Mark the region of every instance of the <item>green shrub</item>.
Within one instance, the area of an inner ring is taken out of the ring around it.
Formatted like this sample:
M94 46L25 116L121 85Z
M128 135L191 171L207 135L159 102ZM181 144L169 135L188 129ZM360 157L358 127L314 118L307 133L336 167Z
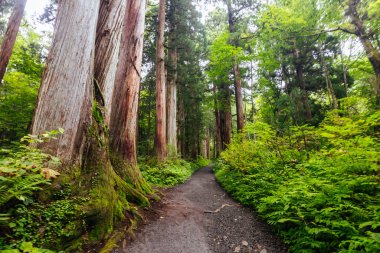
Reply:
M40 190L43 185L49 184L51 178L56 178L59 174L55 169L60 165L60 160L57 158L41 152L39 149L33 148L33 144L39 143L54 138L58 134L63 133L63 130L59 130L45 133L39 137L31 135L26 136L21 139L22 143L27 143L19 146L17 151L1 149L0 158L0 210L9 202L15 199L22 201L25 201L32 196L35 191Z
M278 232L290 246L291 252L380 252L380 178L379 169L380 147L376 129L380 127L380 112L357 118L346 117L336 111L331 113L318 128L307 126L292 128L287 135L279 136L267 125L260 123L248 129L247 135L256 135L250 140L235 139L223 154L216 168L216 176L227 191L241 203L255 208L264 219L275 227Z
M211 161L207 159L202 156L198 156L196 160L191 163L195 170L198 169L208 166L211 162Z
M54 251L48 250L47 249L35 248L31 242L22 242L19 247L16 248L18 249L14 249L0 250L0 253L54 253Z
M51 180L60 175L56 170L61 164L59 159L50 155L44 153L33 147L38 143L44 142L56 138L56 135L63 133L63 129L59 129L43 134L39 136L29 135L21 139L21 143L13 150L8 150L2 149L0 155L0 214L0 248L1 252L53 252L51 251L35 248L31 245L59 249L64 247L67 243L76 238L84 231L84 226L81 215L80 204L86 200L82 198L77 199L70 196L70 189L61 183L59 189L51 189L47 187L51 184ZM39 199L43 194L48 195L49 199L45 201Z
M194 171L209 164L209 162L203 158L199 158L194 162L188 162L182 159L177 158L169 159L162 163L158 163L154 160L150 159L141 159L139 165L141 171L145 179L150 183L154 185L161 186L173 186L184 182L190 178Z

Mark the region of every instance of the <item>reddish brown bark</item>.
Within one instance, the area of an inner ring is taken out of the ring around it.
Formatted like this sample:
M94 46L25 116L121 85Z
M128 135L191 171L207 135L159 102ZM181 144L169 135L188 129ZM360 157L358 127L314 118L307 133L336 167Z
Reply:
M145 0L129 0L127 5L120 51L120 57L116 77L115 87L113 92L111 116L110 121L110 128L111 148L119 154L131 164L136 166L137 162L137 148L136 144L137 132L138 101L141 77L141 71L145 16Z
M169 37L169 63L167 81L168 79L167 88L167 132L168 156L175 157L177 154L177 68L178 56L176 44L176 40L175 36L176 28L175 20L175 19L171 21L171 25ZM172 16L175 16L175 7L171 5L172 11Z
M238 63L235 63L234 66L234 76L235 80L234 84L235 88L235 99L236 103L237 119L237 128L238 132L242 132L244 129L244 117L243 104L242 89L241 80L240 69Z
M94 68L95 66L94 75L95 79L98 84L103 96L102 98L105 110L105 120L107 125L109 125L109 120L112 106L112 96L114 88L118 62L119 62L119 56L122 30L124 19L126 12L126 1L122 0L111 0L107 1L103 0L101 3L97 28L95 60Z
M237 128L238 132L242 132L244 128L244 120L243 99L242 92L241 77L239 63L238 58L237 60L236 58L232 60L234 61L233 68L234 77L235 95L236 104L237 120ZM237 35L236 34L236 29L233 15L234 15L232 7L231 0L227 0L228 19L229 27L229 31L232 37L231 40L231 44L236 47L238 46L238 42L236 38L232 38Z
M16 0L13 12L9 20L5 36L0 49L0 87L2 82L6 69L10 59L19 29L23 15L26 3L26 0Z
M221 90L222 95L219 113L220 124L221 146L221 150L225 150L226 149L228 144L230 144L231 140L231 134L232 120L231 111L230 92L228 84L224 84Z
M204 158L209 159L211 158L210 155L210 137L208 134L206 141L206 157Z
M183 127L178 127L177 130L177 136L179 136L179 138L177 138L177 146L179 149L182 156L185 154L185 143L184 139L185 133L185 128ZM180 100L178 101L178 105L177 118L180 125L181 125L181 123L185 121L184 100ZM179 88L181 87L180 85Z
M303 105L306 112L306 119L307 121L311 121L312 117L312 114L310 106L306 88L305 84L303 68L301 60L300 52L297 48L294 53L295 58L296 76L298 85L302 93Z
M60 127L64 129L65 133L56 140L41 144L41 148L48 152L61 158L63 162L80 161L86 137L87 130L91 123L91 117L93 82L93 63L95 47L96 30L100 1L101 0L78 0L74 1L60 1L56 21L55 31L52 46L50 50L42 80L35 112L32 124L32 134L40 134Z
M221 126L220 113L218 100L217 93L217 87L214 83L213 90L214 98L215 118L215 137L214 148L214 158L219 157L221 151L222 145L221 130Z
M165 64L164 59L165 55L164 50L164 41L165 19L165 0L160 0L159 7L159 16L156 58L156 126L155 145L155 149L158 160L162 161L166 159L166 94L165 71Z

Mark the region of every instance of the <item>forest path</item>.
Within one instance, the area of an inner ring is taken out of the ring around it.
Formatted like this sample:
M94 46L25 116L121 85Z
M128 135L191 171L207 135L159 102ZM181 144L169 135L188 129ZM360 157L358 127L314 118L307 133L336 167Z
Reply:
M136 232L135 239L130 242L125 239L122 246L113 252L144 253L199 253L256 252L260 253L279 252L286 252L286 248L278 237L273 234L269 227L256 216L251 210L240 205L232 199L228 195L218 184L210 167L205 167L194 174L190 180L183 184L165 191L165 195L146 223Z

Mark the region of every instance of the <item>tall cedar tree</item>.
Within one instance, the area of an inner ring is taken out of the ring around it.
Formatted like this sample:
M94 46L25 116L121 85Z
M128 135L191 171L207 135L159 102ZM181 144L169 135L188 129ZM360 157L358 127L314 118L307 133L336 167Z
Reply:
M36 108L31 129L33 134L40 134L60 127L65 130L65 134L57 139L58 140L43 144L43 149L52 154L59 156L64 162L77 161L81 159L81 150L84 148L86 131L91 124L91 109L92 101L93 69L95 46L96 31L100 0L92 1L79 0L74 2L68 2L64 1L60 2L56 20L55 30L52 44L46 64L46 68L43 75Z
M177 15L177 1L172 0L170 4L168 16L169 28L169 46L168 53L169 59L167 79L167 134L167 142L169 150L168 151L168 156L176 156L177 152L177 80L178 72L177 74L178 57L177 38L176 40L177 32L177 22L178 24Z
M243 105L242 88L240 68L238 59L234 59L233 68L234 79L235 93L235 97L237 117L237 130L239 131L243 131L244 127L244 116ZM227 3L228 17L229 31L232 36L231 40L231 44L237 47L238 45L238 39L236 36L237 29L236 27L234 13L234 9L233 11L231 0L227 0L226 3Z
M110 1L102 1L99 13L99 19L97 29L96 42L95 65L94 64L95 69L94 73L95 77L95 81L98 85L102 93L102 98L106 113L105 114L106 124L109 125L109 122L111 113L113 92L115 88L115 80L119 59L119 55L121 44L121 38L123 31L123 24L126 11L126 1L122 0L112 0Z
M157 157L159 161L165 161L167 153L166 150L166 91L165 68L165 64L164 57L165 59L164 44L165 20L165 11L166 5L165 0L160 0L159 5L158 35L157 39L156 50L156 126L155 145L155 149Z
M16 0L15 6L11 16L9 20L6 32L0 50L0 87L2 82L2 81L6 71L7 66L9 62L16 39L19 29L23 15L26 3L26 0ZM1 6L4 3L0 3Z
M137 165L137 148L136 144L137 130L138 100L141 77L141 70L143 50L144 27L145 21L145 0L132 0L127 2L127 12L125 16L118 68L116 75L115 90L113 94L110 126L111 140L111 149L119 154L133 166Z
M43 150L59 157L64 162L62 170L69 177L73 174L72 170L80 170L80 177L71 178L70 182L81 190L77 193L90 197L84 209L91 227L88 231L90 238L103 239L112 229L117 221L123 219L126 211L131 211L128 201L141 205L148 205L148 200L142 193L142 188L148 192L149 188L135 183L144 184L143 180L138 180L141 175L136 167L127 167L121 162L116 164L112 163L107 149L108 138L103 119L102 96L94 77L95 45L99 11L101 1L76 0L78 1L63 1L59 3L54 36L42 81L32 125L32 134L38 134L61 127L65 129L65 133L55 141L39 144ZM106 13L100 12L103 16L99 17L100 21L108 18ZM126 12L132 15L131 9L120 13L123 17ZM104 5L111 2L102 1ZM110 27L111 32L117 28ZM121 178L126 175L131 178ZM93 185L95 179L97 183ZM136 185L131 185L131 181Z

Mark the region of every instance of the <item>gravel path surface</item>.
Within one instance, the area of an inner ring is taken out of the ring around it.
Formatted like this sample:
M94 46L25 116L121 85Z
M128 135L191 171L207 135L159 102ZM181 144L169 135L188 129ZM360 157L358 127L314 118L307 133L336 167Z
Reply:
M261 221L257 217L251 210L240 205L232 199L226 193L217 183L210 167L206 167L195 173L191 179L186 183L165 191L165 195L146 222L136 233L135 238L131 241L125 240L115 252L142 253L225 253L229 252L254 253L287 252L286 248L279 238L273 234L268 225Z

